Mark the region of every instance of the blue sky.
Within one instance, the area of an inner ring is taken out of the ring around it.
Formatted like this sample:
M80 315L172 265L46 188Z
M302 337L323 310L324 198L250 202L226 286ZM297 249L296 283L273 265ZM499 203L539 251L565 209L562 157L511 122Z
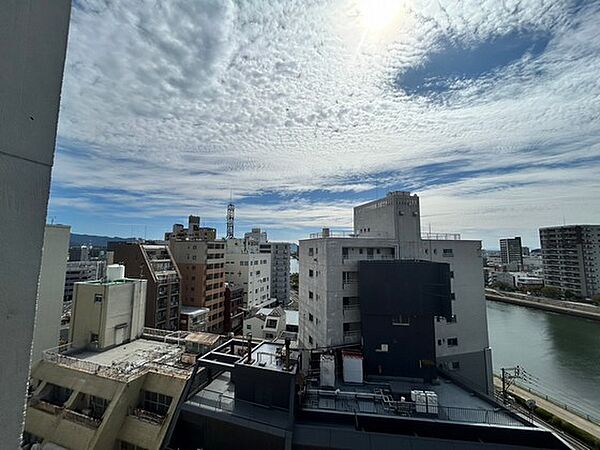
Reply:
M224 231L226 206L231 197L237 208L237 230L241 233L255 225L267 229L272 239L298 240L326 225L338 230L351 228L353 206L384 195L389 190L412 190L421 196L423 227L442 232L460 232L464 238L481 239L488 248L498 247L497 238L521 234L526 244L537 246L537 228L564 223L599 223L600 215L600 3L592 1L541 1L295 0L240 2L222 0L113 2L105 0L79 0L73 6L48 219L72 225L73 232L156 238L189 214L201 215L204 224Z

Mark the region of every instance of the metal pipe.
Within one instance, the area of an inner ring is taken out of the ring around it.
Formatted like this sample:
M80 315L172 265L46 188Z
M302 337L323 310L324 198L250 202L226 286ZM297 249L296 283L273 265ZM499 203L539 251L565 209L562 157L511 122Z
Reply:
M246 364L252 364L252 333L248 333L247 336L248 340L247 343L247 357Z
M285 341L285 364L284 366L286 371L290 371L290 338L286 336Z

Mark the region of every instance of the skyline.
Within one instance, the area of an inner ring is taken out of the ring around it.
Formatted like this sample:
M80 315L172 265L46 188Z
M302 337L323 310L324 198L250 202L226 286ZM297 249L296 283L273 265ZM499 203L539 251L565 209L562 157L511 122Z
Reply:
M600 223L600 139L600 85L596 76L600 69L600 5L590 1L542 2L457 2L441 5L430 2L383 0L370 10L367 2L316 1L236 5L232 2L116 4L102 1L74 1L67 57L48 220L70 224L75 233L127 236L132 233L157 239L175 223L194 213L224 234L226 206L231 196L236 207L236 229L242 232L253 225L266 229L273 240L298 240L325 226L344 230L352 226L352 207L396 190L410 190L421 197L422 227L437 232L459 232L464 239L482 239L484 248L497 248L499 238L521 235L525 245L538 246L537 228L565 223Z

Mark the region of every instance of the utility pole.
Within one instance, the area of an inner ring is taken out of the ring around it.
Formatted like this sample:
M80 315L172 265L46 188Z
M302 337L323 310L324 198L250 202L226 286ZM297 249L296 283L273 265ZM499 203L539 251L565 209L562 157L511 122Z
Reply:
M502 377L502 394L503 402L505 405L507 401L506 386L505 369L503 368L501 369Z
M513 383L514 380L522 378L523 369L519 366L515 367L507 368L501 368L502 380L502 393L503 403L507 404L508 396L508 390Z

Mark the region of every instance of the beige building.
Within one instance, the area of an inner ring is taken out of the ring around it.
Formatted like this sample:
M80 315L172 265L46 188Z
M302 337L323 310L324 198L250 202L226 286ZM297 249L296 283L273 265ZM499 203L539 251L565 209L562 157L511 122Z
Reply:
M195 216L190 216L189 227L176 231L180 225L175 224L173 233L166 233L171 253L181 275L181 298L182 308L180 312L180 330L189 329L189 324L195 318L190 316L191 308L197 311L201 308L205 308L209 310L204 319L206 332L222 333L224 329L225 275L225 242L216 238L216 229L199 228L199 219Z
M69 340L74 348L90 347L99 350L112 347L138 338L143 331L147 280L125 278L125 268L121 265L108 265L107 270L107 276L105 280L83 282L75 284L75 300L73 304Z
M41 360L33 367L27 405L23 448L30 448L36 443L47 449L160 449L181 395L193 369L197 354L203 353L219 342L219 335L160 330L144 328L144 306L146 280L124 279L124 267L112 264L107 270L107 280L77 283L70 334L72 342L60 347L44 351Z

